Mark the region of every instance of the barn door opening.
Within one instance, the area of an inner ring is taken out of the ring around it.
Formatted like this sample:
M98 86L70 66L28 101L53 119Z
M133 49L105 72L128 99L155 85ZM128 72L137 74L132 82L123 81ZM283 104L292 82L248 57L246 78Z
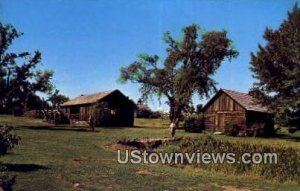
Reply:
M80 107L78 106L71 106L70 109L70 119L75 120L77 120L77 122L80 118Z

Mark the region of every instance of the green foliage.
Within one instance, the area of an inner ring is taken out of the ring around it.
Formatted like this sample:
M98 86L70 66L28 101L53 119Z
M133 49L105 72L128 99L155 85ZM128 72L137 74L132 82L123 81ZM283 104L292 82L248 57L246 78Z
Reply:
M3 25L0 21L0 42L1 40L0 49L0 113L16 113L12 111L15 109L18 114L22 113L31 103L27 100L33 96L37 96L37 92L45 93L49 93L53 89L53 85L50 81L53 75L53 71L47 70L42 71L37 69L38 64L41 62L41 52L35 51L32 55L28 52L15 53L9 52L9 48L12 44L14 40L23 34L18 32L12 25Z
M149 108L141 107L140 108L138 107L136 111L136 118L153 118L151 119L159 118L161 117L161 113L157 111L153 111Z
M198 104L196 107L196 111L194 111L198 114L202 113L203 111L203 105L202 104Z
M225 135L234 136L238 136L239 132L239 130L240 130L238 125L236 124L227 124L229 123L225 124L224 129L225 130L224 133Z
M13 177L5 175L0 175L0 188L4 190L5 191L11 191L13 190L13 186L15 183L16 176L11 176Z
M38 95L34 94L29 94L26 100L25 106L25 110L27 111L34 110L42 110L44 107L45 103Z
M254 76L258 81L251 90L251 94L258 98L262 104L269 106L270 110L274 112L278 123L282 125L290 125L294 123L300 128L300 98L299 100L300 94L300 56L300 9L296 4L291 12L288 12L288 17L280 26L277 30L267 28L263 36L266 41L266 46L259 45L259 50L255 53L251 53L251 69L254 74Z
M183 123L184 130L188 132L198 133L203 132L201 131L205 129L204 126L204 119L202 115L192 115L185 117Z
M212 77L225 59L230 59L234 58L239 54L236 50L232 48L232 41L227 38L227 32L223 31L219 32L213 31L198 35L199 27L195 24L183 28L183 39L177 40L172 37L170 32L165 32L163 39L167 46L166 50L167 54L166 58L162 61L159 60L159 56L157 55L140 54L137 60L128 66L121 68L120 80L124 82L129 81L138 83L141 85L140 89L143 99L147 99L149 96L154 95L164 96L168 99L167 103L170 107L170 119L175 126L172 135L175 133L175 129L179 123L179 119L184 109L190 104L192 96L196 93L199 94L200 98L207 97L211 94L210 93L216 90L216 83Z
M247 136L262 137L267 137L274 136L275 134L274 124L269 123L265 123L261 122L262 123L255 123L251 125L250 129L247 129Z
M48 102L49 100L53 108L57 108L63 103L69 100L69 98L67 96L60 94L59 90L55 89L57 90L54 90L51 94L48 99Z
M0 125L0 155L4 155L8 153L7 152L13 149L16 144L17 146L21 138L15 134L12 133L12 128L10 127ZM2 172L6 170L5 167L2 166L2 161L0 164L0 188L4 190L12 190L12 187L15 182L15 180L16 176L12 176L4 175Z
M9 151L13 149L16 144L17 146L20 140L20 137L15 134L12 134L12 129L11 127L1 126L0 129L0 155L4 155L5 154Z
M114 121L113 122L111 111L108 107L108 103L106 102L100 102L92 106L91 113L90 125L99 126L111 126L111 125Z
M206 164L202 163L198 163L194 160L193 166L198 168L202 168L211 171L215 171L233 174L240 174L260 176L269 179L273 179L281 181L300 181L300 157L296 150L292 148L280 147L276 147L264 145L244 143L240 143L238 142L234 143L225 141L221 141L209 136L204 137L194 138L185 138L180 142L178 151L174 151L177 147L170 147L172 150L172 152L193 153L201 152L202 153L234 153L237 160L241 161L241 158L244 153L275 153L279 156L277 164L273 163L274 164L255 164L253 163L245 164L241 162L232 164L228 163L215 164L215 163ZM189 165L187 160L184 160L185 165ZM169 152L169 149L166 150Z
M297 127L289 127L288 130L288 132L292 134L296 132L298 129Z

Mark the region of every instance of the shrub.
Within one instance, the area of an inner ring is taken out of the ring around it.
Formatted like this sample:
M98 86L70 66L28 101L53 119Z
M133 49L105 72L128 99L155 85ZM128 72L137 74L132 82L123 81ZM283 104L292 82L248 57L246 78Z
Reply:
M298 127L293 126L289 126L288 129L289 133L293 134L294 133L298 130Z
M150 118L155 119L163 117L162 116L160 112L156 111L153 112L152 111L149 117Z
M10 191L14 190L13 189L13 186L15 182L16 176L11 176L13 177L5 175L1 175L0 178L0 186L1 190Z
M271 124L266 122L262 122L260 123L256 123L252 124L249 130L247 130L247 134L248 136L261 137L269 137L274 135L276 131L275 132L274 125Z
M237 136L239 133L239 126L236 124L226 124L224 127L225 131L224 132L225 135L233 136Z
M193 116L189 116L184 119L183 128L184 126L185 131L189 132L198 133L202 132L203 129L204 131L204 120L202 116L196 115L191 115Z
M150 118L150 116L152 112L150 109L144 108L138 108L136 112L136 117L139 118Z
M54 120L55 124L70 124L70 121L68 117L61 112L62 113L57 114L57 116L55 116Z
M9 127L4 126L0 127L0 155L4 155L5 154L9 151L14 148L15 145L19 145L18 144L20 140L20 137L15 134L12 134L12 128L10 127Z
M0 129L0 155L4 155L16 145L19 143L20 139L20 137L15 134L13 134L11 133L12 129L11 127L1 126ZM15 176L11 177L11 176L4 175L0 175L0 190L8 190L6 191L12 190L12 187L15 182ZM0 171L2 172L6 170L7 169L0 164Z
M136 111L136 117L139 118L153 118L153 119L157 118L161 118L162 116L160 112L156 111L152 111L151 109L147 108L138 108Z

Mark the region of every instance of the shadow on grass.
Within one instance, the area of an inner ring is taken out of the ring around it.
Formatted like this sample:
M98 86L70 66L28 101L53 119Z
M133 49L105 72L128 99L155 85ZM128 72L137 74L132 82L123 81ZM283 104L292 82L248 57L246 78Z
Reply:
M16 176L11 176L13 177L5 175L3 176L4 175L0 176L0 184L1 190L7 191L11 191L13 190L13 186L15 183Z
M86 132L93 132L87 127L80 127L64 126L34 126L36 127L30 126L20 126L21 128L25 128L33 130L45 130L62 131L69 131ZM96 131L97 133L97 130Z
M43 126L28 126L24 125L22 126L17 127L20 128L25 128L33 130L45 130L62 131L69 131L86 132L98 132L102 129L116 129L133 128L137 128L135 127L115 127L111 126L103 127L95 127L95 131L92 131L89 127L85 126L71 126L63 125L47 126L49 125ZM142 126L141 128L143 128Z
M130 128L134 128L149 129L168 129L168 127L159 126L155 126L147 125L148 126L140 125L141 126L138 125Z
M281 139L293 141L298 142L300 142L300 137L298 136L294 136L287 134L278 134L274 137Z
M51 168L49 168L41 165L31 164L14 164L3 163L1 164L0 165L2 170L3 168L3 171L18 172L31 172L41 170L46 170Z

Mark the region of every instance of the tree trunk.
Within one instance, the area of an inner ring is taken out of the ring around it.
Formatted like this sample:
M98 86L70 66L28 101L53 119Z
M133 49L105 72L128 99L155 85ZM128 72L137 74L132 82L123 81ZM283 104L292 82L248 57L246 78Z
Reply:
M175 136L175 132L178 127L179 123L180 116L180 112L179 110L177 111L173 108L170 113L172 113L170 128L170 134L173 138Z
M177 117L175 120L171 122L170 127L170 133L171 137L174 137L175 135L176 130L178 127L179 120Z
M173 138L175 135L176 129L177 129L179 125L179 121L181 114L181 107L178 105L175 104L177 103L173 100L169 100L170 104L169 117L171 122L170 127L170 134Z

